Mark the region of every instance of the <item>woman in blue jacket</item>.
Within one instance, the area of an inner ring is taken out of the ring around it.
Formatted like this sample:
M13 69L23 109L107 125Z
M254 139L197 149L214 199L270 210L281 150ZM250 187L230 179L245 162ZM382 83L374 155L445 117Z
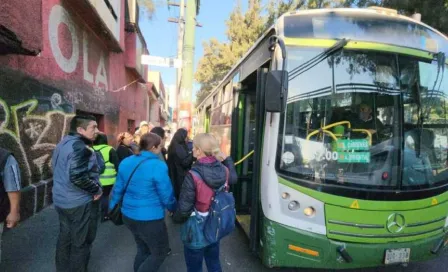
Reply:
M108 208L112 209L124 194L122 206L123 221L133 234L137 245L137 253L134 263L134 271L157 271L163 262L169 251L169 246L167 229L164 221L165 209L174 212L176 208L176 200L174 196L171 182L168 175L168 169L165 163L159 159L158 155L161 151L161 139L157 134L149 133L142 136L140 142L140 154L131 156L122 161L119 167L116 183L113 189L112 197ZM126 190L124 190L129 179L129 184ZM134 173L130 179L132 172Z

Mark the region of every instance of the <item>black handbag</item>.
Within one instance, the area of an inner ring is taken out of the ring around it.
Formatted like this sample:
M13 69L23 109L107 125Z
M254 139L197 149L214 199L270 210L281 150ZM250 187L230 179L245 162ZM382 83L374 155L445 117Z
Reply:
M113 208L108 214L109 219L116 225L119 226L119 225L123 225L122 212L121 213L122 204L123 200L132 177L136 171L139 166L144 162L148 160L150 158L143 160L135 167L128 179L127 183L125 187L124 192L121 198Z

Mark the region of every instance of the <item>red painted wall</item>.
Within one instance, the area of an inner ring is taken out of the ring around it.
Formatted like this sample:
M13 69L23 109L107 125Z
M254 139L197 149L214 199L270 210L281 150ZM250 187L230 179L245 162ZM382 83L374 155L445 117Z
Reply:
M27 50L38 53L42 48L42 13L41 11L42 5L41 1L31 0L22 0L19 5L17 0L0 0L0 25L12 32L22 43L22 47ZM27 23L23 23L24 16L26 16Z
M85 23L89 16L95 16L94 12L80 16L73 11L73 0L68 7L64 1L55 0L27 1L25 2L40 2L42 7L41 17L40 31L35 31L40 35L29 36L38 42L40 36L42 43L40 55L35 57L14 55L0 56L0 147L11 149L20 161L23 180L24 194L22 202L23 218L33 214L51 202L51 155L55 146L68 131L68 125L71 118L76 111L88 112L103 116L102 125L112 144L115 144L115 137L120 132L128 130L128 120L135 120L136 124L145 119L147 110L145 106L147 97L141 83L137 83L138 75L131 69L126 68L125 60L126 49L135 52L135 48L125 47L124 14L124 0L122 0L120 45L125 49L123 53L115 53L108 50L104 40ZM34 24L36 16L28 15L12 22L12 28L19 29L23 26ZM3 0L0 4L0 8L5 6Z

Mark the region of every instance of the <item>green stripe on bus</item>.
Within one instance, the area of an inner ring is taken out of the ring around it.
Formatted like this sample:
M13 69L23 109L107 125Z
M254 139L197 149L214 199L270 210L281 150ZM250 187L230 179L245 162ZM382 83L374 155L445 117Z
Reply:
M343 48L352 49L362 49L388 52L404 54L429 59L433 59L433 53L421 50L398 46L380 43L373 42L355 41L349 41L347 45ZM338 41L331 39L319 39L297 38L285 38L285 44L293 46L317 47L328 48L334 45ZM446 63L448 64L448 60Z
M438 205L448 201L448 192L443 193L437 196L425 199L404 201L380 201L364 200L351 198L340 196L333 195L321 192L298 185L294 183L283 178L279 177L279 183L301 192L314 198L325 203L339 206L348 207L352 206L352 205L356 199L359 209L368 210L397 210L395 211L406 210L419 209L427 207L432 206L434 202L434 199L436 199Z

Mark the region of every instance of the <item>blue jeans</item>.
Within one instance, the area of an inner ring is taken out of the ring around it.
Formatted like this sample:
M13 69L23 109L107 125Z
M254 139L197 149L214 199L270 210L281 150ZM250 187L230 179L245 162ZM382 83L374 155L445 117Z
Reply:
M187 267L187 272L202 272L202 267L203 259L205 258L207 269L208 272L222 272L219 256L219 241L218 243L212 244L202 249L191 249L184 246L184 255Z

